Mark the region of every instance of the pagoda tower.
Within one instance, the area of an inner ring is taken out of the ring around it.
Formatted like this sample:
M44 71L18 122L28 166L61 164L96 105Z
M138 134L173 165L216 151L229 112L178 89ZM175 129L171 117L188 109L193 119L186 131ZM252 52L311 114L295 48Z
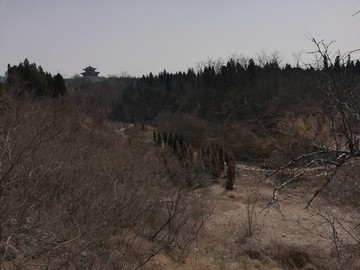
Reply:
M98 77L98 74L101 72L97 72L94 70L98 69L93 67L89 66L83 69L85 71L81 73L83 76L84 77Z

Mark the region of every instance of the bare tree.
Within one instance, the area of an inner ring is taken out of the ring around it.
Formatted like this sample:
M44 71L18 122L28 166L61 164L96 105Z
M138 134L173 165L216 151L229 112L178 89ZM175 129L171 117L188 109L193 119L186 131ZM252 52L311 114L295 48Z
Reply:
M318 204L314 204L315 199L320 195L331 203L349 204L356 208L360 206L357 199L360 194L360 178L356 172L359 165L360 150L359 146L360 130L360 86L358 78L354 75L351 69L346 66L347 61L356 50L342 54L338 52L334 53L330 51L331 42L318 41L312 38L315 49L313 53L321 63L309 64L307 70L316 83L318 92L324 97L318 104L319 115L324 118L324 125L328 125L328 134L320 140L304 136L289 128L289 135L291 139L289 145L285 145L279 142L277 138L271 137L281 156L285 157L280 165L267 177L278 176L272 183L273 187L273 194L269 201L269 205L279 202L281 190L305 176L310 174L313 168L324 171L315 191L308 190L310 195L306 203L306 208L313 211L325 221L325 226L331 238L341 264L345 264L343 259L346 252L356 257L360 254L360 236L356 228L360 227L360 218L359 213L353 213L353 220L345 222L340 216ZM316 132L321 132L318 125Z
M300 68L300 63L302 62L302 58L301 60L303 53L304 55L304 51L302 50L294 53L292 53L292 55L293 59L294 57L295 63L297 68Z

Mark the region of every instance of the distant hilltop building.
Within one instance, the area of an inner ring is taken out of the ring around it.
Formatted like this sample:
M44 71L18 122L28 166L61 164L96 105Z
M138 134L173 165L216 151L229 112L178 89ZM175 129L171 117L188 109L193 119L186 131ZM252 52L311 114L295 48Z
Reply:
M98 76L100 72L97 72L96 69L98 69L91 66L87 66L89 67L83 68L84 72L81 73L83 77L84 78L88 80L90 82L96 82L101 81L105 79L104 77L100 77Z
M94 70L98 69L93 67L89 66L83 69L85 71L81 73L83 76L84 77L98 77L98 74L101 72L97 72Z

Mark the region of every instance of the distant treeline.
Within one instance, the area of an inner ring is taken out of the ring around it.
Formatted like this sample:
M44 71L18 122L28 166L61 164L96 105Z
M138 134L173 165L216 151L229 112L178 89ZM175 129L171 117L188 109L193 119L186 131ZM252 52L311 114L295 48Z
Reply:
M115 120L128 121L152 121L161 111L176 112L184 112L194 114L208 120L215 121L238 120L253 114L259 114L272 107L276 110L293 102L310 97L316 97L318 88L313 76L327 69L340 69L354 75L360 75L360 61L341 61L338 56L332 64L325 60L319 69L315 69L310 66L306 68L292 67L288 64L281 68L276 60L271 61L261 64L256 64L253 58L244 63L231 59L225 64L221 66L210 64L206 65L197 72L190 68L187 72L179 72L174 74L164 71L155 76L151 73L141 78L133 79L121 94L118 100L114 103L111 118Z
M7 74L7 78L6 82L10 89L14 94L19 96L24 94L28 94L34 98L55 97L62 96L66 94L67 90L64 79L59 73L53 76L49 73L44 71L41 66L38 66L34 63L30 64L27 58L21 63L17 66L16 65L12 66L8 64Z

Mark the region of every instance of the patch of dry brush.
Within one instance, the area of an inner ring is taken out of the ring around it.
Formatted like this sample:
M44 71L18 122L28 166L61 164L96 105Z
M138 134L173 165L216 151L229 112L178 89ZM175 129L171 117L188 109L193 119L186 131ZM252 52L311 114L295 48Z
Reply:
M189 197L184 186L179 184L181 175L170 171L153 153L154 147L139 140L127 140L105 127L91 131L83 125L78 114L68 100L21 100L9 98L11 102L10 108L0 115L0 264L7 269L122 269L136 269L141 267L160 251L173 249L186 250L187 246L196 236L209 212L205 193Z

